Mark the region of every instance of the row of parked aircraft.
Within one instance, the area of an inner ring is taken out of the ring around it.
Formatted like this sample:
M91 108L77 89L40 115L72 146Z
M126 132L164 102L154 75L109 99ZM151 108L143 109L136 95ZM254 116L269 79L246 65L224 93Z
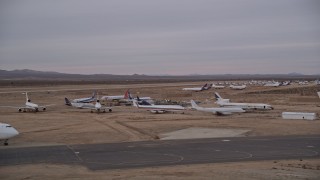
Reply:
M181 90L190 91L195 91L197 92L212 89L210 88L218 89L222 89L226 87L227 86L219 85L215 85L214 83L210 84L207 83L201 87L184 88ZM232 89L238 90L242 90L246 88L248 86L244 85L235 85L231 84L229 87Z
M311 81L289 81L291 80L285 81L273 81L275 80L269 81L261 81L251 80L253 81L243 82L242 81L242 85L234 85L237 83L229 82L218 82L217 85L214 83L213 82L211 87L215 89L222 89L228 86L232 89L241 90L246 88L248 86L246 85L259 86L272 87L287 86L293 84L291 83L295 83L299 85L307 85L314 82L316 85L320 85L320 81L319 80Z
M129 90L122 96L112 96L111 100L124 100L132 102L133 106L140 108L147 109L154 113L163 113L169 110L185 110L185 108L181 106L177 105L155 105L146 101L151 99L151 97L136 98L132 98L130 94ZM90 109L92 113L93 111L100 112L105 112L107 111L112 112L112 107L109 107L101 105L99 98L96 97L97 95L95 91L91 97L70 100L67 98L65 98L65 104L76 108L85 109ZM235 107L245 109L245 110L250 109L273 109L271 105L258 103L234 103L230 102L230 99L224 99L215 91L216 104L222 107ZM31 111L38 112L41 107L45 111L47 107L52 105L41 106L37 104L31 102L31 101L28 97L27 91L26 94L26 102L24 106L0 106L1 107L18 108L18 111L21 112ZM198 106L193 106L194 109L197 109ZM104 99L111 97L104 96ZM191 103L191 105L195 105L195 103ZM219 113L222 114L224 113Z
M266 104L254 103L233 103L228 99L224 99L217 93L215 93L216 100L216 104L222 107L215 107L209 108L201 107L192 100L190 102L193 109L200 111L209 112L218 115L229 115L233 113L241 113L245 112L250 109L261 109L268 110L273 109L271 105ZM180 105L158 105L152 104L146 101L152 99L149 97L138 98L133 98L128 90L123 96L104 96L103 99L114 100L126 100L132 102L133 106L141 109L145 109L153 113L159 114L172 111L182 111L187 109ZM111 107L102 106L96 92L95 91L91 97L75 99L71 100L71 101L67 98L65 98L65 103L70 106L83 109L90 109L92 113L93 111L100 112L112 111ZM8 145L8 140L13 137L19 134L19 132L9 124L0 123L0 140L4 140L4 145ZM51 106L52 105L43 106L37 105L39 104L32 103L28 96L28 94L26 91L26 102L24 106L0 106L3 107L18 108L19 112L24 111L22 112L31 111L38 112L41 108L44 112L47 106ZM94 100L97 103L93 104Z

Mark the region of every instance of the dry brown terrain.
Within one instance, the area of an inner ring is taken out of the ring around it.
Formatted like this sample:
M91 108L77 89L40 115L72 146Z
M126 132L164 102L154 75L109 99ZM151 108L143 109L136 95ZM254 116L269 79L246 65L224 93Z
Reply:
M245 136L301 135L320 134L320 121L294 120L283 120L280 113L284 111L313 112L320 114L320 100L316 93L320 88L312 85L303 87L296 85L275 88L250 86L245 90L240 91L227 88L217 91L224 97L236 102L259 102L273 105L275 109L270 111L259 111L227 116L218 116L206 113L189 110L182 113L152 114L143 110L138 110L130 106L115 106L112 113L92 113L88 110L74 109L64 105L64 97L77 98L90 96L94 89L98 90L100 96L105 95L121 95L130 87L132 94L143 96L150 96L156 99L169 99L173 101L189 101L193 99L202 102L200 106L216 106L213 94L213 89L201 92L188 92L182 91L182 87L190 87L202 85L203 82L181 83L141 84L119 85L72 85L31 87L4 87L0 89L0 106L7 105L18 106L25 103L25 96L20 92L29 91L29 97L32 101L40 105L53 104L44 112L34 112L20 113L16 109L0 108L0 122L9 123L19 131L20 135L10 140L8 147L0 146L2 148L62 144L82 144L120 142L150 140L158 140L161 134L192 127L239 129L251 130ZM81 167L71 167L63 165L41 164L12 166L12 167L0 167L0 179L7 179L126 179L130 178L137 179L231 179L287 179L320 179L320 159L301 161L294 160L277 162L270 161L258 162L193 165L131 169L127 170L97 171L91 171Z

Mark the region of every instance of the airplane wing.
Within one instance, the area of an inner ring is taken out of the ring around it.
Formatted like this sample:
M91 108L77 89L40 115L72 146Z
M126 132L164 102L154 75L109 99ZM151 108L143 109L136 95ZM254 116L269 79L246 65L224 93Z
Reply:
M20 108L22 107L14 106L0 106L2 108Z
M7 108L11 108L24 109L33 109L33 108L26 106L0 106L0 107Z
M76 108L84 109L88 109L95 110L95 108L94 107L84 106L80 106Z
M5 108L14 108L19 110L19 112L23 110L36 110L34 108L26 106L0 106L0 107Z
M51 104L47 105L42 105L47 107L50 106L55 106L57 104Z
M47 105L42 105L38 107L40 108L45 108L50 106L54 106L56 104L51 104Z

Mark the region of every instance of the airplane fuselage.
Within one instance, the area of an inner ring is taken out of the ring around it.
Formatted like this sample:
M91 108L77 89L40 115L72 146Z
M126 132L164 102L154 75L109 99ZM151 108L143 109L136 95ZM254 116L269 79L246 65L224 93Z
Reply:
M190 91L202 91L204 89L202 88L183 88L183 90Z
M87 98L73 99L72 102L77 103L90 103L96 100L94 99L96 98L94 98L90 97L92 98Z
M238 90L242 90L246 88L246 85L237 86L233 85L230 85L230 88L233 89Z
M217 102L218 105L226 107L238 107L244 109L255 109L253 110L259 109L268 110L272 110L273 108L272 106L267 104L253 103L229 103L221 102Z
M192 99L191 101L192 109L195 109L199 111L208 112L213 113L219 115L229 115L233 113L242 113L246 111L241 108L237 107L232 107L220 108L222 107L215 108L211 108L201 107L196 104Z
M113 101L114 100L120 100L125 98L124 95L120 95L118 96L105 96L101 97L101 100Z

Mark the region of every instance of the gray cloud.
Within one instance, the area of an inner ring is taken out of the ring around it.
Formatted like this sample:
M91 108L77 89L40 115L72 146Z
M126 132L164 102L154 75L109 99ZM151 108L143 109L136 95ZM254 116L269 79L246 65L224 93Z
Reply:
M42 1L38 0L20 1L0 1L0 63L2 69L18 69L25 68L75 73L102 73L125 74L141 73L150 74L187 74L250 73L280 73L299 72L308 74L319 73L320 65L320 40L319 3L315 0L284 0L272 2L257 0L240 0L235 1L215 0L202 0L198 1L188 0L140 0L88 1L74 0L58 1L54 0Z

